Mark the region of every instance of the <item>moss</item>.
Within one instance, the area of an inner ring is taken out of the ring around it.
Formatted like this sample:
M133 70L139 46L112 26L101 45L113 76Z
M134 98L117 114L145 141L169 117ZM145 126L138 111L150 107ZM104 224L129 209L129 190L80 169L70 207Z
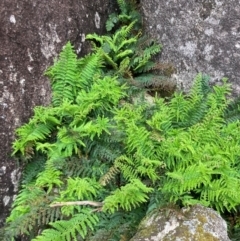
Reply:
M173 231L162 240L163 241L175 241L177 237L182 241L194 240L195 241L218 241L219 239L217 238L212 234L208 232L205 231L203 227L204 224L207 223L207 218L203 212L203 214L199 213L196 216L197 222L198 220L198 225L196 226L194 226L195 231L194 234L191 230L191 227L187 224L182 223L182 225Z
M196 233L194 235L194 240L205 241L219 241L219 239L214 236L210 233L206 232L203 228L202 225L198 225L197 230L196 228Z
M156 218L157 218L156 214L153 214L153 220L151 221L151 225L147 226L147 227L146 229L146 224L144 221L142 225L143 228L141 229L140 227L140 231L138 231L140 237L146 237L146 238L150 237L154 234L158 233L159 231L159 221L163 223L163 225L166 221L165 219L161 220L157 220ZM145 221L149 219L147 218L146 218Z
M206 216L202 215L203 214L199 214L196 216L198 220L202 223L202 225L207 222L207 220Z

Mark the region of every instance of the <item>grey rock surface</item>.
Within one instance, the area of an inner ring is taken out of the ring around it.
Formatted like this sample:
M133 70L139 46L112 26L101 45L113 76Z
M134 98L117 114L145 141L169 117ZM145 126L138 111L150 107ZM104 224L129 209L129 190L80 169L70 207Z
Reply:
M178 210L164 209L155 211L141 222L139 229L134 237L129 241L230 241L227 234L227 224L215 210L198 205L197 205L187 209Z
M18 189L18 181L20 177L20 169L11 157L11 143L14 138L14 132L15 128L27 121L31 115L34 106L48 104L50 99L50 91L49 82L47 78L43 76L43 72L52 64L54 59L69 39L74 44L78 54L82 55L87 52L89 45L85 44L85 38L86 34L95 32L101 34L105 29L105 22L111 7L110 5L111 1L99 0L92 1L86 0L13 0L1 0L0 3L0 227L1 227L12 203L12 200Z
M240 4L239 0L169 0L162 1L154 0L141 0L142 10L144 16L145 28L148 33L159 41L163 46L163 50L161 55L159 61L173 64L176 70L172 76L177 82L178 87L187 91L191 85L193 78L200 72L210 75L213 82L217 82L224 77L228 78L233 87L234 96L240 95Z

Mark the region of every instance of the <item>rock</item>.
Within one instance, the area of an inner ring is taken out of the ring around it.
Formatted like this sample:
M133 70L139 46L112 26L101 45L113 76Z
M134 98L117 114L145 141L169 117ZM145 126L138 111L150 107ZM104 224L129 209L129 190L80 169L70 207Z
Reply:
M227 224L215 210L198 205L196 205L188 209L177 210L169 209L164 209L154 212L145 218L140 224L139 229L134 237L129 241L230 241L227 234Z
M173 65L177 71L171 77L177 81L178 87L185 90L189 89L193 79L197 73L202 72L211 76L213 81L217 82L224 77L228 78L233 87L235 96L240 94L240 86L239 82L240 76L240 17L240 9L239 0L184 0L180 1L176 0L168 0L159 2L158 0L141 0L142 10L144 16L145 28L147 32L163 44L163 50L159 61Z
M17 191L18 187L18 181L20 177L20 169L11 156L11 144L14 138L14 129L28 120L32 113L33 107L37 105L46 105L50 99L50 93L49 80L43 74L47 67L51 65L54 59L69 39L75 46L79 55L82 55L88 52L88 45L85 44L85 37L87 33L93 33L102 34L105 29L105 22L111 8L110 1L100 0L91 1L87 0L65 0L55 1L43 0L39 1L35 0L1 0L0 3L0 227L1 227L7 214L13 198Z

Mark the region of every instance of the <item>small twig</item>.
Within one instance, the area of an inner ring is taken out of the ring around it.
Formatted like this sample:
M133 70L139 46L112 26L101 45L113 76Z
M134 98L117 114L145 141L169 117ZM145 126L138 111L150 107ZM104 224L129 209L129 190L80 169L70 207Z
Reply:
M58 207L65 206L80 205L88 205L98 207L102 207L103 205L103 203L102 202L88 201L71 201L69 202L59 202L51 204L50 203L50 207Z

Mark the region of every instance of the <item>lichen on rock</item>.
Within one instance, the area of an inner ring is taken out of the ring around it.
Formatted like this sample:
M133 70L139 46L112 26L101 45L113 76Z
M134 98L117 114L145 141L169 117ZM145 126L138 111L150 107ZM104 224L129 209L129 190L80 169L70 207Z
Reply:
M158 210L156 210L148 216L142 221L136 234L130 241L230 241L227 234L227 227L226 223L217 212L209 208L204 207L200 205L196 205L189 208L184 208L180 210L170 209L166 208Z
M191 86L193 78L200 72L210 75L213 82L218 82L224 77L228 78L233 87L234 95L240 95L240 86L239 82L240 76L240 41L239 43L240 35L240 9L239 0L199 0L195 1L191 0L168 0L160 2L156 0L142 0L141 2L145 25L145 29L150 35L155 37L163 46L163 50L159 58L159 62L170 62L175 65L176 71L171 77L176 81L179 88L185 90L189 90Z

